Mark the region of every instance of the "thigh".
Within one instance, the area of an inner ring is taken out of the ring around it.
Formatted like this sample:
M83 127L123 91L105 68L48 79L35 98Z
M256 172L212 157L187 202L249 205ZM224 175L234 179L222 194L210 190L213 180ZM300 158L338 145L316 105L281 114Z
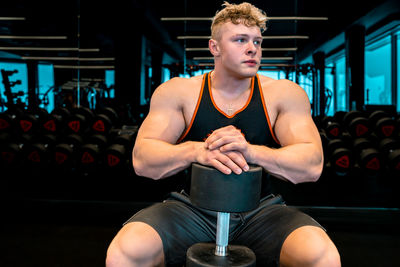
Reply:
M244 245L248 247L254 251L257 257L257 265L264 266L279 266L279 262L281 249L284 242L291 232L302 226L310 225L320 227L322 228L314 219L295 208L287 206L283 204L277 204L264 207L260 211L250 218L245 218L245 224L235 236L233 243Z
M215 234L215 230L208 218L201 213L185 203L177 200L167 200L163 202L155 204L138 212L126 222L143 222L155 229L160 236L162 241L166 266L181 266L185 261L187 249L192 245L199 242L209 242L213 240Z

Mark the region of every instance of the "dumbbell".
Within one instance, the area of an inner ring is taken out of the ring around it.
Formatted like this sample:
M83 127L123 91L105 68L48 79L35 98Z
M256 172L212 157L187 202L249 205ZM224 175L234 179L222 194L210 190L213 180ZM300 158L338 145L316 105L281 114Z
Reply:
M92 134L84 139L85 144L81 146L78 153L77 160L78 169L82 172L86 173L94 171L100 166L102 158L101 156L108 143L107 137L103 135L97 134Z
M13 169L17 169L22 166L23 166L23 162L24 158L22 154L22 149L33 142L34 140L33 136L26 134L16 134L13 132L2 132L0 135L0 151L1 157L0 159L2 168Z
M382 157L377 148L368 138L360 137L353 140L352 148L354 152L357 156L357 164L362 170L367 171L374 174L382 170L383 166Z
M55 135L46 134L44 135L38 135L33 137L29 142L25 142L22 149L23 164L35 170L45 170L45 168L49 166L50 162L50 157L52 149L53 149L57 139Z
M380 110L378 110L371 113L368 118L372 127L374 132L378 137L383 138L395 136L397 133L397 126L395 121L387 112Z
M353 110L346 113L343 117L343 124L346 128L350 135L356 138L360 137L364 137L368 136L371 132L371 129L369 121L365 113L357 110Z
M337 111L333 116L336 121L340 124L343 124L344 120L344 118L343 120L344 116L348 113L345 111Z
M389 153L387 157L388 159L388 165L390 170L394 172L397 177L399 177L400 171L400 149L395 149Z
M127 167L129 164L130 154L132 151L132 146L128 140L128 136L117 136L112 142L106 149L104 155L103 161L104 161L106 167L111 168L116 168ZM124 144L129 143L129 146Z
M4 133L0 134L0 163L1 169L13 169L20 166L21 161L21 157L22 145L11 138L9 134L7 133Z
M55 145L51 159L52 164L55 168L59 170L70 171L76 167L76 162L77 154L79 150L83 143L83 139L80 135L74 134L69 134L63 138L60 142Z
M94 114L93 111L86 107L77 107L72 109L70 114L66 120L65 123L65 127L67 131L67 133L73 133L82 135L87 133L92 122L94 118Z
M397 174L400 173L400 140L399 140L392 138L385 138L380 141L379 146L379 151L383 156L386 162L387 168L388 166L389 171L393 172Z
M1 133L6 132L11 132L12 127L13 123L13 119L14 119L12 114L5 112L1 113L0 114L0 131Z
M118 115L115 110L109 107L105 107L97 111L92 124L91 126L91 130L95 133L104 134L108 134L111 130L112 128L117 126L118 119Z
M342 127L338 121L332 116L327 116L321 120L321 127L325 132L330 139L337 138L339 138L342 134L343 130Z
M400 139L400 114L398 114L396 120L395 118L396 124L397 134L397 138Z
M136 126L123 126L123 129L115 129L111 131L109 135L110 139L110 144L105 150L103 159L104 165L108 168L121 168L126 167L130 165L129 163L131 158L131 153L133 148L137 133L138 127Z
M65 128L65 121L70 115L71 117L71 112L67 109L63 107L57 107L49 114L43 114L39 121L40 125L40 132L42 133L59 134L64 132Z
M19 117L24 113L22 109L13 107L8 109L4 112L0 113L0 132L6 132L11 133L11 132L15 133L15 122L17 118L18 117Z
M229 231L230 213L234 212L237 213L250 211L256 208L259 204L261 189L262 168L257 166L250 166L250 170L239 175L234 174L226 175L213 168L194 163L192 167L190 198L191 203L197 207L217 212L216 243L198 243L193 245L187 250L186 259L186 267L199 266L256 266L256 257L253 251L248 247L236 245L228 245L229 235Z
M13 126L17 134L22 134L35 135L40 129L39 119L44 117L48 114L46 110L38 108L39 109L29 110L24 110L23 112L16 116Z
M354 164L354 158L353 154L349 148L348 144L342 139L337 138L335 139L329 140L326 146L326 149L324 149L326 166L334 171L338 175L344 175L348 174L351 170Z

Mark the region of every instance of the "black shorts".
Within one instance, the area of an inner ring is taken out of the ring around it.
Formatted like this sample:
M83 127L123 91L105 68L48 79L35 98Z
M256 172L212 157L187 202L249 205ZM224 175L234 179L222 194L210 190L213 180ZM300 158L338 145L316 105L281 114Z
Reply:
M298 210L285 204L280 196L271 195L262 199L258 208L250 212L244 213L234 213L230 214L230 225L229 244L234 244L246 246L253 250L256 255L257 266L279 266L280 251L283 243L289 234L299 227L309 225L320 227L323 229L322 226L309 216ZM137 221L143 222L153 227L158 233L162 239L166 266L181 266L185 263L186 253L187 249L193 244L201 242L215 242L217 213L212 211L201 209L193 206L185 193L174 193L162 203L157 203L138 212L125 223Z

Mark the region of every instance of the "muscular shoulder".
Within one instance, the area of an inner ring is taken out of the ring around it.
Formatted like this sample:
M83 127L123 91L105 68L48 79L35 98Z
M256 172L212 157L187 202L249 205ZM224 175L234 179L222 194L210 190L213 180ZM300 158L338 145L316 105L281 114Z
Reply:
M185 95L189 92L196 89L196 88L200 88L202 81L202 76L196 76L188 78L176 77L175 77L165 82L158 87L155 91L155 93L164 95L164 94L168 96L168 98L175 97L179 97L183 95Z
M274 98L275 101L282 99L282 100L289 101L292 99L308 99L307 95L303 88L298 85L298 84L287 79L281 79L277 80L272 78L261 75L259 75L260 79L260 83L262 87L264 95L267 95Z
M268 77L263 75L259 75L260 81L260 83L264 89L276 91L280 91L280 93L287 93L285 92L292 93L303 93L304 91L298 84L287 79L279 79L279 80Z
M280 113L288 111L293 110L297 112L304 111L308 113L311 107L310 104L309 99L305 91L298 84L286 79L282 79L278 80L270 78L265 76L259 75L263 94L270 111L270 115L273 119L277 117Z
M171 104L173 103L179 105L188 100L186 99L192 94L200 89L202 81L202 76L196 76L189 78L175 77L165 82L158 86L154 93L152 97L152 101L156 101L161 99L164 100L168 100Z

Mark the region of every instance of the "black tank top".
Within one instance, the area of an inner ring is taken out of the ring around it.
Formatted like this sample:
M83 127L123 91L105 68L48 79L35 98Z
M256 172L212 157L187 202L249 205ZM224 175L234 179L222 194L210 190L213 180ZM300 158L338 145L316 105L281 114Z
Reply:
M264 145L275 148L280 146L279 142L273 132L264 99L258 75L252 78L251 83L251 91L247 102L242 108L231 115L225 113L217 107L213 99L210 83L210 78L211 72L203 75L203 81L196 107L190 123L187 127L185 131L176 143L188 141L204 141L212 131L225 126L232 125L241 130L248 142L257 145ZM264 175L262 195L270 194L270 189L268 176ZM185 190L188 191L188 182L186 182ZM188 170L186 175L190 175L190 170ZM189 177L185 180L188 181Z

